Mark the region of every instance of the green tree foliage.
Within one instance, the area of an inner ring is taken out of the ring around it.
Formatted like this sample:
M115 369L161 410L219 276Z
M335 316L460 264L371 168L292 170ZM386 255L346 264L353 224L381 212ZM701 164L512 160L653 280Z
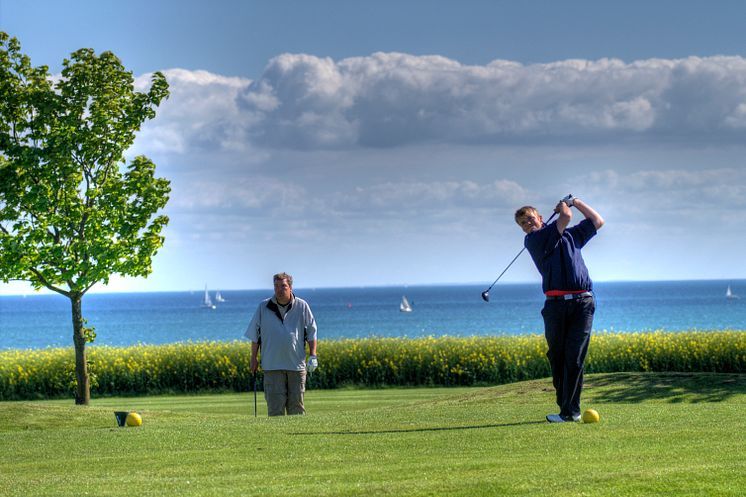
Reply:
M163 243L162 231L168 221L167 216L157 214L167 203L170 191L170 181L155 177L155 165L146 157L138 156L127 165L124 156L144 121L155 117L155 109L168 94L168 85L164 76L156 71L146 93L135 91L134 77L112 52L97 54L91 49L78 50L65 59L60 77L51 77L46 66L33 67L16 39L0 31L0 280L28 280L36 289L47 288L67 297L71 300L76 379L76 404L89 404L90 384L85 345L96 337L93 329L85 327L81 304L83 295L98 282L107 283L111 275L146 276L151 272L152 258Z

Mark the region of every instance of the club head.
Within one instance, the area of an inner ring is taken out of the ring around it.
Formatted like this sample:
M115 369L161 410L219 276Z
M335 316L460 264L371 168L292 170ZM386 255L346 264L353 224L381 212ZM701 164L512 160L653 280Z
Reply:
M489 291L485 291L481 293L482 300L483 299L485 302L489 302Z

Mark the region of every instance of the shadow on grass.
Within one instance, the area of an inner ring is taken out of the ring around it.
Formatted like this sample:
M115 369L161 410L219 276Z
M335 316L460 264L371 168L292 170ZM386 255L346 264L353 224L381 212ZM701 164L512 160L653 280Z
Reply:
M650 400L679 403L722 402L734 396L746 394L746 375L738 374L696 373L618 373L606 375L594 375L585 381L584 390L585 394L600 402L620 402L637 403Z
M493 424L469 426L443 427L422 428L402 429L375 430L361 431L342 431L320 432L301 432L291 433L291 435L364 435L387 434L415 433L420 432L432 432L445 431L466 430L511 427L525 425L542 424L546 424L546 421L525 421L523 422Z

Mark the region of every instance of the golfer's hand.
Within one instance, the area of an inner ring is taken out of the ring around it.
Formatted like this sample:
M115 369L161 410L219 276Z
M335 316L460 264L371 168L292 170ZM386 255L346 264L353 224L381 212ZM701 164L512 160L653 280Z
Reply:
M572 214L570 208L567 203L563 201L559 201L555 207L554 212L561 215L571 216Z
M568 194L568 195L560 200L560 202L565 203L568 207L572 207L574 205L574 201L575 199L572 194Z
M308 360L307 362L306 369L308 373L312 373L318 366L318 361L316 356L315 355L311 355Z
M252 357L251 360L250 367L251 373L256 373L257 370L259 365L258 360L256 357Z

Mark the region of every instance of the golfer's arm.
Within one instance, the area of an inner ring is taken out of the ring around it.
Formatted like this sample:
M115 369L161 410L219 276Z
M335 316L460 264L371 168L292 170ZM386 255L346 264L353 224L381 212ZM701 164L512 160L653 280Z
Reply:
M309 350L309 354L315 356L316 354L317 345L317 341L315 340L311 341L308 341Z
M576 198L574 201L574 205L578 210L586 218L592 221L597 231L604 225L604 219L592 208L581 200Z
M260 349L260 344L256 342L252 342L251 345L251 358L252 360L256 360L258 355L259 347Z
M557 229L559 232L561 236L569 224L572 218L572 212L570 208L563 202L559 202L555 210L559 213L559 217L556 223Z

